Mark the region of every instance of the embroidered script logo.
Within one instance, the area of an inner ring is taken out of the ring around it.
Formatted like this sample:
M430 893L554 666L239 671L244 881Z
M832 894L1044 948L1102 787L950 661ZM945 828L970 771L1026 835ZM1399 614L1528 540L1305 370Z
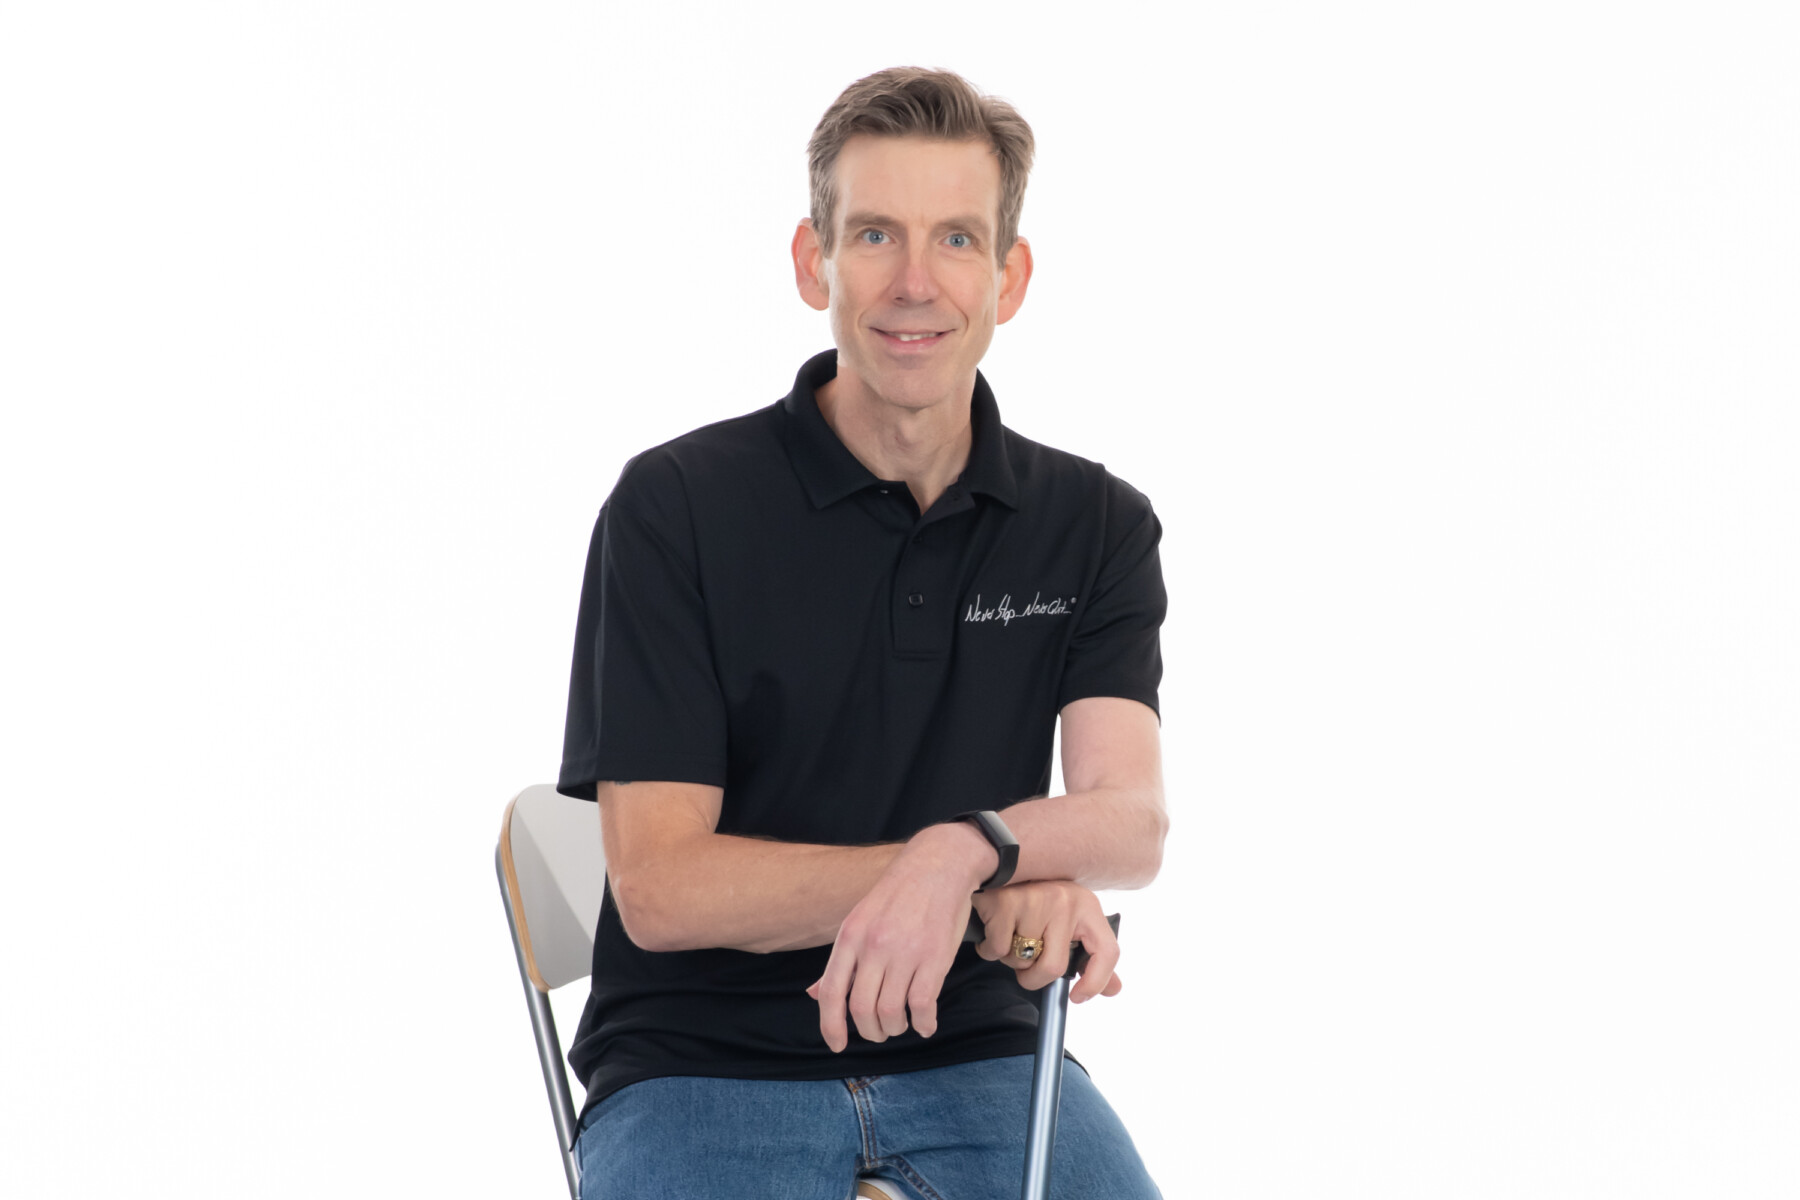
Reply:
M1066 600L1059 597L1046 601L1042 600L1041 593L1034 594L1034 598L1020 610L1014 610L1010 593L1003 596L995 606L983 608L979 592L969 605L964 618L964 622L981 622L999 620L1005 627L1011 620L1040 615L1069 615L1078 597L1071 596Z

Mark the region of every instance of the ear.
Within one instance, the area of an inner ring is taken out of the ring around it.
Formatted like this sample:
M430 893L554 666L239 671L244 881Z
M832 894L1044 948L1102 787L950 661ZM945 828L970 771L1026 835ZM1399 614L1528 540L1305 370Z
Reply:
M823 270L824 256L816 233L809 218L802 218L798 225L791 244L791 253L794 263L797 289L802 300L815 310L825 311L829 304L829 285Z
M996 313L996 324L1003 324L1014 316L1023 302L1033 272L1033 262L1029 242L1020 236L1008 252L1002 267L1002 275Z

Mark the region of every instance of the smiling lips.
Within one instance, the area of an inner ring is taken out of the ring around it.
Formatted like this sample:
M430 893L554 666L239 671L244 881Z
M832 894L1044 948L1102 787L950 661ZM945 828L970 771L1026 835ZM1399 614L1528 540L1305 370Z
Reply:
M892 331L877 329L878 333L889 342L904 345L932 345L949 331L916 332Z

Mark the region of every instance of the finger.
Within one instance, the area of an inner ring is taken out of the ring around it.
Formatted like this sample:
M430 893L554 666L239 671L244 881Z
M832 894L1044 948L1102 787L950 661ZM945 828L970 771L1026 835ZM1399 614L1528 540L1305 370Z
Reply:
M930 1038L937 1030L937 997L941 987L941 977L934 983L929 972L921 970L915 974L906 996L907 1005L911 1015L912 1026L923 1038Z
M1113 994L1106 991L1113 978L1113 973L1120 956L1120 948L1109 928L1088 926L1081 931L1080 940L1090 957L1081 973L1080 980L1071 991L1071 1001L1079 1003L1099 994Z
M907 993L907 999L912 1018L912 1026L923 1037L930 1038L937 1031L937 1000L942 990L944 981L954 963L955 955L953 951L927 961L915 974Z
M1070 943L1074 926L1072 918L1065 916L1052 917L1051 923L1042 935L1044 946L1037 958L1020 977L1020 983L1029 990L1037 990L1060 978L1067 969L1070 955Z
M1012 939L1015 932L1014 916L1004 911L996 911L992 919L985 921L986 937L977 945L977 955L985 960L994 961L1006 958L1011 952Z
M849 952L843 950L843 943L839 943L834 949L823 975L808 991L818 1001L820 1012L820 1030L826 1045L835 1053L843 1051L848 1042L845 1014L846 999L853 980L853 961Z
M848 1011L857 1031L865 1040L876 1043L885 1042L887 1035L883 1030L876 1009L881 994L884 972L876 964L859 964L856 977L848 998Z
M1084 1001L1102 992L1110 981L1121 954L1117 939L1096 905L1091 911L1084 910L1078 917L1076 923L1076 936L1089 957L1081 972L1080 980L1071 991L1071 1000Z
M898 1036L908 1030L907 1003L911 981L914 976L903 977L899 971L889 970L884 976L882 988L876 1002L876 1022L883 1035L887 1037Z

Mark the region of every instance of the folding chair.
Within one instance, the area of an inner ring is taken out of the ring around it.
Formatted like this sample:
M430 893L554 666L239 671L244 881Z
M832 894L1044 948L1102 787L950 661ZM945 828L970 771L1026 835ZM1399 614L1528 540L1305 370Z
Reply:
M508 803L496 852L496 868L556 1130L559 1151L572 1200L578 1200L579 1164L575 1154L576 1112L548 994L556 988L589 977L596 924L606 884L605 859L595 804L562 796L549 784L525 788ZM871 1200L907 1200L903 1194L879 1179L858 1179L854 1196Z
M572 1200L580 1200L580 1164L574 1155L574 1103L548 993L588 977L594 963L594 926L599 920L599 903L607 890L607 852L599 839L599 816L591 802L570 799L545 782L522 791L508 802L493 860L522 981L556 1129L556 1142ZM1057 1138L1057 1110L1062 1090L1062 1041L1069 1003L1069 985L1087 962L1087 954L1076 945L1066 975L1041 991L1037 1067L1033 1070L1023 1195L1032 1200L1049 1194L1049 1156ZM905 1194L879 1178L859 1178L851 1200L905 1200ZM965 941L982 941L981 919L970 913ZM1116 913L1108 919L1115 935L1121 922Z

